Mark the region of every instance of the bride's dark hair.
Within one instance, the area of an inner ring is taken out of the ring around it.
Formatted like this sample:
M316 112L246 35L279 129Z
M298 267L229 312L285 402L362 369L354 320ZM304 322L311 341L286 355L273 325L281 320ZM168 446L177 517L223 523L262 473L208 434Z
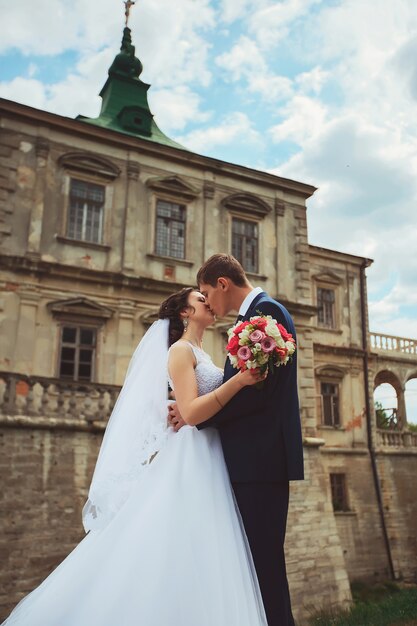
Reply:
M184 331L184 326L181 316L181 312L191 305L188 304L188 298L191 292L195 290L193 287L186 287L168 297L161 305L158 314L159 319L169 319L169 346L176 342L182 335Z

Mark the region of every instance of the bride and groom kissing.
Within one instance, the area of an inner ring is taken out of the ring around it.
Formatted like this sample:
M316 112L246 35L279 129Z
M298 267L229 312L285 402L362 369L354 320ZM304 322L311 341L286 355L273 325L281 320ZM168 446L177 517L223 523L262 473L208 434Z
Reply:
M159 318L144 335L132 357L121 391L106 429L83 514L86 537L43 583L19 603L4 624L39 626L85 626L95 623L105 626L294 626L285 566L284 548L290 481L303 479L303 453L297 389L296 353L289 364L265 375L249 371L236 371L228 358L222 372L202 348L203 331L218 318L236 310L242 323L257 315L270 316L295 337L294 324L286 308L258 288L252 288L240 263L230 255L216 254L206 261L197 274L198 290L190 287L171 295L160 307ZM170 404L167 428L167 381L175 393L175 401Z

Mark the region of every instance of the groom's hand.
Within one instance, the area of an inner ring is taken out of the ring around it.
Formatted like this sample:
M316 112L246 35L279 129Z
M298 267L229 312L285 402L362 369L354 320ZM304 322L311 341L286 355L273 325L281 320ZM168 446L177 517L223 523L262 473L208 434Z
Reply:
M186 424L182 418L180 413L176 402L174 402L169 404L168 409L168 421L169 425L173 428L176 433Z

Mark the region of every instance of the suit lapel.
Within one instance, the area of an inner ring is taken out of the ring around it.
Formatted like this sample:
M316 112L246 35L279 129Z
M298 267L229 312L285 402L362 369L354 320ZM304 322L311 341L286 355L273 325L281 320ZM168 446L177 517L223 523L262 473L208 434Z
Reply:
M263 291L256 296L250 305L243 319L246 321L247 320L255 314L256 314L256 307L259 301L266 296L267 296L266 292Z

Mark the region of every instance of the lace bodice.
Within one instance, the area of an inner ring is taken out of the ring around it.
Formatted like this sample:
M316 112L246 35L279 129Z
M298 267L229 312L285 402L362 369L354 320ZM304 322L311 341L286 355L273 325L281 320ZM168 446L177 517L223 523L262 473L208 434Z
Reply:
M189 342L187 342L194 354L196 360L195 373L197 382L198 394L199 396L204 395L212 391L221 385L223 381L223 374L222 370L215 366L210 356L203 350L194 346ZM168 377L171 388L173 388L172 380Z

